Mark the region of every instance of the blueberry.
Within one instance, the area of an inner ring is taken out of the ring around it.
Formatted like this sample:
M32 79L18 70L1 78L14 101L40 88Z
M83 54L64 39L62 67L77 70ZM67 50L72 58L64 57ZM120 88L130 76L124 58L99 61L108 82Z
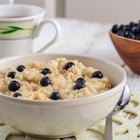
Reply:
M85 87L85 84L81 82L77 82L74 87L74 90L80 90L80 89Z
M68 62L67 64L66 62L65 69L67 70L73 66L74 66L76 65L72 62Z
M51 80L47 77L43 77L40 81L40 84L43 86L47 86L51 84Z
M103 78L103 73L100 71L95 71L92 75L93 78L99 78L99 79Z
M78 78L76 81L76 83L83 83L84 84L86 82L84 78Z
M138 33L140 32L140 23L137 27Z
M125 25L125 31L130 31L131 29L132 28L128 25Z
M21 72L24 71L25 67L26 66L20 65L17 67L17 71Z
M56 100L60 99L60 93L58 92L52 92L50 95L50 99L55 100Z
M134 27L136 25L132 20L129 24L130 27Z
M14 97L22 96L22 94L18 93L14 93L13 96Z
M132 33L136 34L137 32L138 34L139 30L137 27L132 27L132 30L131 28Z
M119 25L115 24L114 26L113 24L112 31L113 33L117 33L119 29Z
M74 87L74 90L78 89L76 90L78 90L85 87L85 84L86 82L84 78L78 78L76 81L76 83Z
M127 36L127 37L131 39L135 39L135 35L134 34L130 32Z
M124 26L122 30L123 31L127 31L127 29L125 25Z
M15 91L19 89L20 87L20 83L17 81L12 81L10 82L8 87L10 91Z
M11 79L15 78L16 72L12 71L8 73L7 76L8 77L13 78Z
M137 34L136 39L136 40L140 40L140 34Z
M124 26L122 23L119 27L119 30L123 30Z
M137 23L132 21L128 24L126 25L122 25L124 24L119 25L115 24L112 28L112 32L113 32L120 36L127 37L127 38L140 40L140 36L137 34L140 34L140 19Z
M117 32L117 35L122 36L123 36L124 38L125 34L124 32L120 30L120 31Z
M52 73L50 69L48 68L44 68L41 72L43 75L50 74Z
M124 31L125 37L127 37L129 33L128 31Z

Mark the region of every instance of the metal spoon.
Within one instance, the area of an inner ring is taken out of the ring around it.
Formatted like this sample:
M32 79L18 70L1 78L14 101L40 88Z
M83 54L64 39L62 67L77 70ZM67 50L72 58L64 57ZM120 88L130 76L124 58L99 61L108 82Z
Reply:
M124 88L121 96L118 102L113 110L106 118L106 123L105 127L104 140L113 140L112 125L112 115L113 115L126 107L127 104L129 103L131 96L130 90L128 85L126 84Z

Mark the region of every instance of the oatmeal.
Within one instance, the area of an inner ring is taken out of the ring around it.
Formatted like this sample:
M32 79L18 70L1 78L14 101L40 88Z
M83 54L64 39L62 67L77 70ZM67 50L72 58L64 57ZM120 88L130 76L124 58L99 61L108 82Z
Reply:
M68 60L65 58L58 58L55 60L51 60L47 63L39 61L30 61L25 65L19 65L16 67L10 67L6 68L3 72L0 73L0 92L3 94L14 97L15 98L19 98L33 100L52 100L82 98L80 97L91 96L96 95L108 90L111 88L111 83L108 78L104 76L102 72L92 67L88 67L84 66L81 62L79 62L76 60Z

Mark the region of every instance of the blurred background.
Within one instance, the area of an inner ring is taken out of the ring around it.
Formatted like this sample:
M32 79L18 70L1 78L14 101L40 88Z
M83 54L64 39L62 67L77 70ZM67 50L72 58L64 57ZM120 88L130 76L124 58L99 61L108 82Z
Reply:
M47 15L45 15L49 18L61 17L68 18L78 19L90 21L94 21L106 23L108 22L117 23L126 23L132 20L134 21L140 19L140 10L139 6L140 4L140 0L95 0L15 0L16 3L24 3L37 5L41 6L45 8L47 12ZM6 3L10 0L0 0L0 3Z
M15 0L16 3L21 3L32 4L41 6L45 8L47 12L47 17L50 18L60 17L67 18L78 19L90 21L94 21L106 23L108 22L117 23L126 23L132 20L134 21L140 19L140 0ZM10 0L0 0L1 3L6 3Z

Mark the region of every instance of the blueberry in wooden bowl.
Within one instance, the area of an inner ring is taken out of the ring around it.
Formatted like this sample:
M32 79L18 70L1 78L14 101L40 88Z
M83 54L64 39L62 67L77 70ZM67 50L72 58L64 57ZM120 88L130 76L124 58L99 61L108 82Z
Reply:
M122 24L120 25L115 24L109 32L109 34L114 45L117 51L120 56L124 61L130 68L132 71L138 74L140 74L140 21L136 22L130 22L129 24L125 25Z

